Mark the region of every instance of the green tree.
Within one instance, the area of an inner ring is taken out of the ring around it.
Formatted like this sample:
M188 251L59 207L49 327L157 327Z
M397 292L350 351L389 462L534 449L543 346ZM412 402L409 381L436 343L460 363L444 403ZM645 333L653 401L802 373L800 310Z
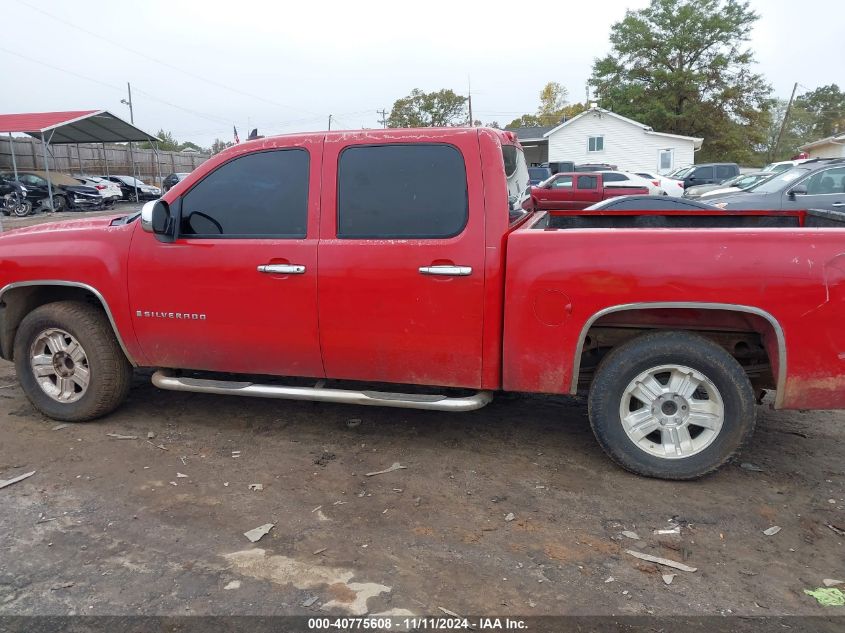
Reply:
M595 62L590 82L602 107L649 125L659 131L705 138L701 159L733 160L739 162L753 161L757 151L764 147L770 122L771 89L762 76L753 71L754 55L747 45L754 24L758 18L745 0L652 0L646 9L627 12L625 18L611 27L611 53Z
M190 149L195 150L199 152L208 152L206 150L195 143L187 141L180 144L179 145L177 150L182 151L186 149Z
M567 104L568 90L557 82L548 82L540 92L540 104L537 111L537 116L542 125L553 125L560 121L561 114Z
M770 123L766 132L766 137L760 160L762 162L771 162L788 159L799 151L798 147L813 139L812 130L815 118L813 114L804 109L799 103L793 103L785 128L778 144L778 138L781 134L781 130L786 112L787 104L786 99L776 99L772 101Z
M156 136L162 140L155 145L160 151L179 151L179 143L171 132L166 131L160 128L156 134ZM138 144L138 148L150 149L155 146L149 142L143 142Z
M216 154L234 145L234 143L229 141L224 141L216 137L210 149L212 154Z
M795 109L804 109L812 118L809 128L805 130L807 137L805 141L817 140L845 131L845 95L836 84L830 84L805 93L795 99Z
M525 114L510 122L506 127L508 129L512 128L527 127L537 126L541 125L539 117L532 114Z
M387 125L392 128L415 127L433 127L463 125L468 122L467 103L467 98L459 95L450 89L442 89L435 92L427 93L415 88L408 96L395 101L387 121Z

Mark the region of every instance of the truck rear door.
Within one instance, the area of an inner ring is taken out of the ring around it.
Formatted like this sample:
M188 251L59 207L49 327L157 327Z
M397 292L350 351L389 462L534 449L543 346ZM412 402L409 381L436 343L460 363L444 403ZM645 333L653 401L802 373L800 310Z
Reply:
M327 377L347 379L467 387L480 387L481 376L484 281L484 204L477 130L443 132L443 143L433 131L425 143L400 133L374 144L366 132L329 136L325 141L319 252L319 313L322 354Z
M580 204L577 208L585 208L602 200L603 199L602 188L602 177L599 175L579 175L576 179L577 196Z

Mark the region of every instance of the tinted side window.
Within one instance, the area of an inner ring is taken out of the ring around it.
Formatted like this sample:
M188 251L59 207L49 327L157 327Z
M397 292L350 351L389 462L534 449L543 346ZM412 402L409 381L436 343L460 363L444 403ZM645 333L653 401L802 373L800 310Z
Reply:
M551 187L555 189L562 188L571 188L573 185L573 176L560 176L554 179L551 184Z
M597 177L593 176L578 176L578 189L597 189Z
M453 146L438 144L355 146L344 149L340 156L338 167L338 237L350 239L359 238L445 238L457 235L466 227L468 216L468 197L465 165L462 154Z
M714 179L714 166L709 166L707 167L702 167L696 168L693 174L697 179Z
M840 194L845 191L845 168L835 168L817 172L807 179L806 184L808 194L813 195Z
M619 182L626 181L629 179L624 174L618 173L606 173L602 175L605 183L612 182Z
M306 236L309 175L309 155L305 149L286 149L249 154L230 161L209 174L189 191L182 200L180 235L193 237L263 237L302 238Z
M723 165L719 166L716 166L716 179L727 179L737 175L738 171L734 166L730 165Z

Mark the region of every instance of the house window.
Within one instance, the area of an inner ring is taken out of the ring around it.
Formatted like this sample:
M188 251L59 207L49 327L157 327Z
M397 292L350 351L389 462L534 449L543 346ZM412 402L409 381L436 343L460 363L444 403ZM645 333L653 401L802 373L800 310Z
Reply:
M659 171L663 172L667 172L671 170L673 166L673 149L666 149L664 150L660 150L659 157Z
M603 151L604 147L604 138L602 134L598 136L590 136L588 140L588 152L598 152Z

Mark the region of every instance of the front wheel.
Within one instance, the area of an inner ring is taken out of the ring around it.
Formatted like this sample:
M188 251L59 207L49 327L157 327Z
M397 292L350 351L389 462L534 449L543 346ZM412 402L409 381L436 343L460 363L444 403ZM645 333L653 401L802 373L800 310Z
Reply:
M693 479L714 471L730 459L751 437L755 424L755 403L753 389L743 369L733 357L711 340L689 332L656 332L637 337L613 350L603 359L596 373L589 394L589 416L595 436L606 453L619 465L639 475L676 480Z
M25 217L29 215L32 211L33 207L31 202L27 200L24 200L15 205L14 210L14 214L18 217Z
M18 379L25 393L35 407L46 415L57 420L77 422L90 420L109 413L122 403L128 394L133 370L121 349L104 313L95 307L81 302L63 301L39 306L22 320L15 337L14 358Z

